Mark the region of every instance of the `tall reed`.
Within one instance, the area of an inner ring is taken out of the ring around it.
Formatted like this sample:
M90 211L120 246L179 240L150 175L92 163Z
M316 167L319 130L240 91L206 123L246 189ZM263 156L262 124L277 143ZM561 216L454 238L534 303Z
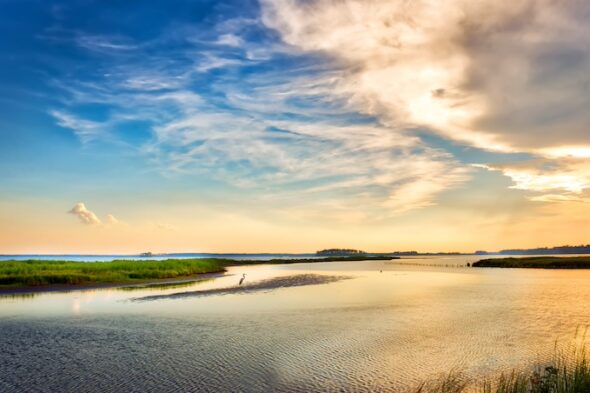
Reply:
M549 361L537 364L525 370L513 370L481 381L468 379L460 370L454 370L438 379L421 384L412 391L416 393L547 393L590 393L590 365L588 355L588 348L585 339L577 339L576 343L561 349L556 345L554 355ZM581 337L587 336L585 329Z

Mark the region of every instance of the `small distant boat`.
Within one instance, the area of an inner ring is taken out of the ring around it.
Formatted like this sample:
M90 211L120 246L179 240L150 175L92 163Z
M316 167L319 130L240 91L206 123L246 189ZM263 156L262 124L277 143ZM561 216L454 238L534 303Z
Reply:
M155 255L151 252L144 252L140 254L140 257L152 257Z

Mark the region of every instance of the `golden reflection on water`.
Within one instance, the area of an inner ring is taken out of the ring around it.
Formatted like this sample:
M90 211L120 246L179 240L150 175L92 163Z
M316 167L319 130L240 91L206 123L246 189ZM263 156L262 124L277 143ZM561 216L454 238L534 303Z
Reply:
M380 388L415 380L460 366L475 376L519 366L551 355L556 340L566 341L574 338L576 328L590 324L590 271L507 269L450 268L444 266L472 262L474 258L441 258L437 259L413 259L412 265L385 261L245 266L233 267L222 277L197 282L125 289L110 288L77 291L0 296L0 316L18 316L26 318L51 317L66 320L70 316L149 316L157 319L176 318L195 326L206 321L214 326L206 337L223 336L222 343L238 334L242 339L253 340L272 355L278 379L305 382L313 373L326 372L328 378ZM247 284L273 278L305 274L318 274L332 276L350 276L354 278L327 284L282 288L254 293L135 302L134 298L152 295L235 287L245 272ZM239 334L226 331L235 324L240 324Z

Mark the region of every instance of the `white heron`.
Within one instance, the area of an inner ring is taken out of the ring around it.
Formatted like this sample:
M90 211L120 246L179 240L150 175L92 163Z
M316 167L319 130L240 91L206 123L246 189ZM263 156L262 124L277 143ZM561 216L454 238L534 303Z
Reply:
M245 279L246 275L246 274L244 273L239 282L240 287Z

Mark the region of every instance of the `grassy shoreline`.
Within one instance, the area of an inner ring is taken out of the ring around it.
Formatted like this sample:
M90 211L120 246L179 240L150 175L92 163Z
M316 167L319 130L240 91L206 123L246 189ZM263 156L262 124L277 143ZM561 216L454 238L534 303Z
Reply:
M227 267L241 265L266 264L283 264L296 263L377 260L390 259L382 256L349 256L345 257L331 257L312 259L237 260L213 258L199 259L195 258L181 259L151 260L116 260L109 262L82 262L62 260L58 261L40 260L17 260L0 261L0 292L17 290L30 289L50 290L58 288L68 289L79 288L113 286L159 282L164 280L193 278L198 275L225 272Z
M584 345L576 349L565 352L557 352L552 359L546 362L536 363L533 367L529 367L523 370L514 370L481 380L465 378L461 372L456 370L438 378L421 384L411 392L415 393L586 393L590 392L590 363L588 359L588 348Z
M530 257L516 258L512 257L492 259L484 259L473 263L472 267L516 268L527 268L550 269L590 269L590 256L572 257L548 257L542 256L540 257Z

